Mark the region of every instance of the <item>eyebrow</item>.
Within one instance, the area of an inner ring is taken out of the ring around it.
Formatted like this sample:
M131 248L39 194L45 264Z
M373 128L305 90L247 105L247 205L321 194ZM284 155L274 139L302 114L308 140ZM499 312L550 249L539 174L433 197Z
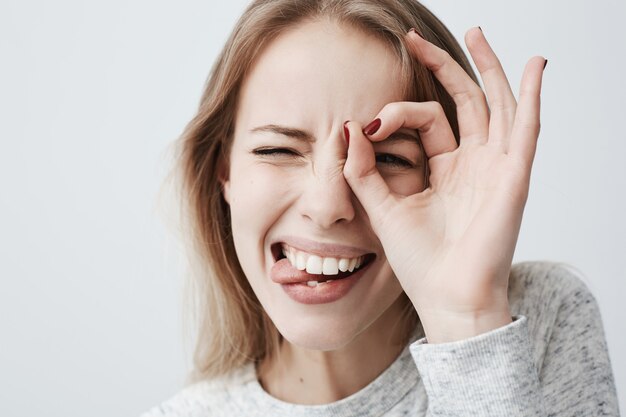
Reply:
M300 129L284 126L273 124L269 124L254 128L250 130L251 133L266 132L278 134L288 137L302 140L311 143L315 142L315 137L309 132ZM385 142L406 141L414 143L419 146L419 138L410 134L404 132L396 131L389 135Z
M306 131L300 129L272 124L252 128L250 132L254 133L261 132L268 132L278 134L297 139L303 140L307 142L315 142L314 136L310 133Z

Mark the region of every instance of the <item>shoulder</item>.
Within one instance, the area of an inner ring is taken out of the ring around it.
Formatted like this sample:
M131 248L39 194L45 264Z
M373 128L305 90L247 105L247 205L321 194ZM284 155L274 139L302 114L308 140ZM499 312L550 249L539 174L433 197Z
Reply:
M562 262L538 261L527 261L514 264L511 269L509 284L509 298L511 305L519 309L527 310L532 307L531 312L537 313L548 308L560 308L563 303L571 303L581 299L589 301L595 300L593 295L590 291L587 278L573 266Z
M254 377L254 366L250 363L245 366L220 377L201 381L188 385L167 400L143 413L140 417L209 417L219 415L233 415L231 408L234 404L235 397L242 395L242 388L249 379Z
M574 267L566 263L543 261L530 261L513 264L509 281L509 302L512 315L523 315L527 317L528 332L533 345L536 365L539 370L546 357L548 348L555 349L555 344L562 345L556 349L561 349L573 340L582 328L594 328L598 338L603 337L601 319L597 302L589 287L588 279Z

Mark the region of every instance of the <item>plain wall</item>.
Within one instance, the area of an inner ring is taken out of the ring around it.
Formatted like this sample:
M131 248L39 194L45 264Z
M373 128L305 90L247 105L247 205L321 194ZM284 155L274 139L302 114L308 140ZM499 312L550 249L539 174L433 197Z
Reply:
M90 2L62 0L56 2L4 0L0 10L0 416L134 416L178 392L190 363L190 347L183 345L180 298L184 258L179 244L166 225L157 193L169 167L168 148L192 116L211 65L247 1L124 1ZM541 132L525 216L514 260L553 260L571 263L581 271L600 305L622 408L626 411L626 345L623 306L626 289L626 229L624 104L625 31L626 3L622 1L585 2L532 0L523 2L470 1L425 1L460 40L467 29L480 24L502 62L516 92L526 59L538 53L549 59L544 79Z

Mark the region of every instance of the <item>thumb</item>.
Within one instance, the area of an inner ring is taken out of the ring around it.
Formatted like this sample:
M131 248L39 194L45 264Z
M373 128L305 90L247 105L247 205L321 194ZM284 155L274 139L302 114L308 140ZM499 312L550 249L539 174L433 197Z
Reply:
M356 122L345 121L344 126L344 133L348 146L347 159L344 165L343 174L345 179L367 213L373 226L380 225L384 215L391 207L395 198L385 181L380 174L376 166L376 160L373 145L369 139L363 134L361 125Z

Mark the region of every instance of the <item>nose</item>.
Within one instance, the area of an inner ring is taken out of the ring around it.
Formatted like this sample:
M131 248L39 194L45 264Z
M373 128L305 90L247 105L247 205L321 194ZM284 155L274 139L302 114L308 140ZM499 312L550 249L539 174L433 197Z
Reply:
M303 185L304 188L300 197L300 209L302 216L312 222L321 229L329 229L335 224L351 222L355 218L354 198L356 198L343 175L343 167L345 160L338 159L336 156L322 164L314 165L311 173Z

